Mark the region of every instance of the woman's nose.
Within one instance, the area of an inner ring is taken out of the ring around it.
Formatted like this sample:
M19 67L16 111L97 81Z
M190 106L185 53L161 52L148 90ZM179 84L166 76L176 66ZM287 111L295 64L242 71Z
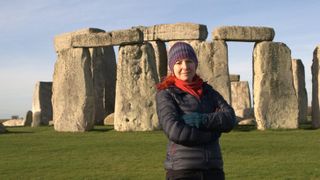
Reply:
M187 69L188 69L188 63L184 61L182 63L182 68Z

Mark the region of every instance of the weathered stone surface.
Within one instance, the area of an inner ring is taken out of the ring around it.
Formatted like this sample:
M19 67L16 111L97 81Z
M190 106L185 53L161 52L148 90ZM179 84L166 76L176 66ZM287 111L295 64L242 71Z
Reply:
M241 119L245 119L251 117L252 117L253 114L251 110L251 105L250 90L249 86L248 81L242 81L238 82L231 82L231 94L232 106L234 109L237 117Z
M221 94L228 103L231 103L231 92L229 75L228 64L228 55L227 44L223 41L204 42L198 41L190 41L190 44L194 49L197 55L199 63L198 62L197 74L205 81Z
M32 111L33 113L38 112L40 112L39 123L39 125L48 125L50 120L52 120L52 104L51 100L52 96L52 82L43 82L37 81L39 82L36 82L33 95L32 107Z
M149 43L151 44L154 50L155 54L156 68L158 76L158 79L161 80L161 78L166 77L168 69L167 66L168 66L167 59L167 52L165 43L161 41L150 41Z
M95 98L95 124L99 125L103 125L104 118L110 113L114 112L115 94L116 72L116 60L114 50L112 46L107 47L93 48L89 49L91 57L91 67L93 86Z
M104 120L104 125L114 125L114 113L112 113L108 115Z
M140 29L143 33L144 37L144 41L153 41L157 40L166 41L187 40L205 40L207 37L208 33L206 25L190 23L178 23L174 24L162 24L146 27L141 26L135 27L132 28L136 29Z
M292 62L293 82L297 98L298 98L298 110L299 108L298 121L300 123L306 123L307 121L307 116L308 104L306 87L305 82L305 73L304 66L301 60L299 59L293 59Z
M156 114L155 97L156 90L155 85L158 80L156 72L155 55L151 44L147 43L142 44L121 46L120 46L118 55L119 57L117 67L116 97L114 121L114 128L118 131L144 131L158 129L159 125L158 119Z
M250 119L245 119L240 121L239 123L238 121L238 125L256 125L256 121L252 118L248 118Z
M138 29L130 29L126 30L122 30L114 31L103 33L80 34L72 36L71 40L73 48L74 47L98 47L116 45L134 44L143 42L143 36L142 32Z
M7 132L7 131L3 124L1 122L0 125L0 133L4 133Z
M230 82L239 82L240 80L240 75L234 74L230 74Z
M52 88L53 92L52 96L54 128L57 131L82 132L92 129L94 125L94 92L92 78L90 54L88 48L71 48L58 52L58 58L55 64L53 79L53 86Z
M257 128L260 130L269 129L284 128L289 129L298 127L298 103L293 84L291 62L291 53L289 48L284 43L266 42L262 42L255 45L253 56L254 72L254 112L257 124Z
M236 41L255 42L268 41L272 41L275 35L275 32L273 28L267 27L263 27L243 26L223 26L217 28L213 30L212 35L213 39L215 40Z
M56 52L66 49L68 49L72 47L72 37L75 36L82 34L94 34L98 33L105 32L104 30L95 28L85 28L87 29L82 29L72 32L61 34L54 37L54 45Z
M54 125L53 121L49 121L49 126L53 126Z
M31 126L32 122L32 118L33 114L32 111L28 111L25 116L23 120L23 125L26 126ZM50 101L51 103L51 98Z
M320 65L319 67L320 53L320 45L318 45L315 49L313 53L313 61L311 69L312 71L312 127L315 128L320 128L320 103L319 105L320 99L320 90L319 86L320 82L320 75L319 71Z
M240 121L250 118L249 119L251 118L254 119L254 109L252 108L248 108L244 109L239 109L235 110L236 118L239 122Z

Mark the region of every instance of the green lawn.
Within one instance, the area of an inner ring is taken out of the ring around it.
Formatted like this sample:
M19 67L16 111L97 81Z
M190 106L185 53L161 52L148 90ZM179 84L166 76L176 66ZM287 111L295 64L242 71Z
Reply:
M149 132L116 132L109 126L99 126L93 131L82 133L63 133L55 132L52 127L28 128L30 127L8 128L9 133L0 135L0 179L117 179L148 179L152 180L159 179L164 179L163 161L165 157L166 138L161 131ZM301 129L297 130L257 131L250 128L242 128L222 136L221 143L225 164L226 179L320 179L320 130Z

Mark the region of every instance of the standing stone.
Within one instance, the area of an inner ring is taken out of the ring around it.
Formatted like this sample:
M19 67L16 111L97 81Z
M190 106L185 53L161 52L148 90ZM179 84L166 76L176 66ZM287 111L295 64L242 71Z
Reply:
M192 40L194 41L182 41L190 44L194 49L198 59L198 63L197 74L205 81L221 94L228 103L231 103L231 92L229 72L228 65L228 53L227 44L223 41L203 42L205 41ZM179 41L170 41L168 44L168 50L174 44Z
M320 104L319 106L320 98L320 90L319 86L320 78L319 68L320 68L319 64L320 56L320 45L318 45L315 49L313 53L313 61L311 69L312 71L312 127L315 128L320 128Z
M161 41L150 41L149 43L151 44L154 50L155 54L156 68L158 76L158 79L161 80L161 78L166 77L167 73L167 65L168 67L167 58L167 52L165 43Z
M41 124L41 111L37 111L33 112L31 127L39 127Z
M91 68L93 81L93 85L95 98L95 124L99 125L103 125L104 118L109 114L114 112L115 94L116 70L116 60L114 50L112 46L108 47L90 48L91 62Z
M299 59L293 59L292 62L293 82L295 90L298 100L298 110L299 108L298 121L300 123L306 123L307 121L307 111L308 107L307 92L305 86L305 75L304 66L301 60Z
M248 81L241 81L239 82L231 82L231 86L232 106L234 108L236 116L241 120L244 119L251 118L253 114L252 112L251 105L250 90L249 86Z
M52 120L52 104L51 100L52 96L52 82L37 82L35 86L33 97L32 108L32 112L35 114L39 115L39 117L36 117L32 119L36 119L39 121L37 123L33 123L32 126L35 127L39 125L49 125L49 121Z
M231 92L229 75L228 62L228 55L227 44L223 41L204 42L198 41L191 41L190 44L194 49L197 55L198 59L198 63L197 74L205 81L221 94L228 103L231 103Z
M54 129L57 131L80 132L86 131L92 129L94 125L94 110L95 110L93 82L92 83L91 60L88 48L70 48L64 50L58 51L58 58L55 64L53 79L53 88L52 86L53 93L52 97Z
M118 55L119 57L117 67L116 97L114 121L114 128L118 131L145 131L157 129L159 128L159 124L156 112L155 102L156 86L155 86L158 81L158 78L156 73L155 54L151 44L147 43L142 44L121 46L120 45Z
M253 87L254 91L254 112L257 123L257 128L260 130L282 128L290 129L298 127L298 103L293 84L291 58L291 53L289 48L284 43L266 42L262 42L255 45L253 56L254 78L254 83Z
M32 111L28 111L25 116L23 121L23 125L26 126L31 126L32 122L32 118L33 114ZM51 103L51 98L50 101Z

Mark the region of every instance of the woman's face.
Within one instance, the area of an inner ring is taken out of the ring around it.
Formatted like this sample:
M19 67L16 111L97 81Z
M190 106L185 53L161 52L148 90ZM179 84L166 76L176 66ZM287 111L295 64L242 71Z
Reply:
M177 78L183 81L190 82L192 82L194 75L195 77L196 70L196 66L194 62L190 59L183 59L178 61L174 64L173 71L174 69L174 74L176 77Z

